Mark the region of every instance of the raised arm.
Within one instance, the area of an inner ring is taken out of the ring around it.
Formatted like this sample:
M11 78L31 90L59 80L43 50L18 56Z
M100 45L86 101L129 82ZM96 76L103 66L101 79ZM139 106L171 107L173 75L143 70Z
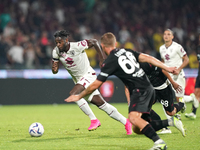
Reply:
M58 72L59 66L59 60L58 62L56 61L52 61L52 70L53 74L56 74Z
M97 52L99 56L100 62L99 66L100 64L100 68L103 62L106 58L107 57L101 48L101 47L96 39L89 39L91 40L87 40L89 48L92 47L94 47Z
M163 69L167 71L167 72L174 73L175 69L175 67L168 67L163 63L154 57L151 56L143 53L140 54L138 60L139 58L139 62L147 62L153 65Z
M70 96L66 99L64 100L67 102L73 102L77 101L86 96L90 94L95 90L99 88L102 84L104 82L97 80L96 80L83 91L78 95L72 95Z

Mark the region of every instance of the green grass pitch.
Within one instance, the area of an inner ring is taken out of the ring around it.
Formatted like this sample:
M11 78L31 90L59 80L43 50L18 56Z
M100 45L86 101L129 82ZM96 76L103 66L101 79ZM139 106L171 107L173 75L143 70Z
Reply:
M135 133L127 136L123 125L111 118L104 112L100 110L94 105L90 105L96 116L101 122L101 127L94 131L88 131L87 129L90 124L89 118L79 109L77 105L70 103L72 104L52 105L24 105L2 106L0 108L0 150L147 150L153 146L153 142L143 135L136 135ZM187 130L187 136L184 138L180 132L171 126L172 134L159 135L167 144L169 150L189 150L200 149L200 111L197 110L197 116L196 120L191 120L184 117L182 113L182 121ZM31 137L28 132L28 127L34 122L40 122L44 127L44 135L40 137ZM118 110L121 113L127 118L128 106L124 103L112 103ZM161 104L155 104L153 107L156 112L159 113L162 118L165 119ZM187 108L186 112L191 112L191 103L187 103Z

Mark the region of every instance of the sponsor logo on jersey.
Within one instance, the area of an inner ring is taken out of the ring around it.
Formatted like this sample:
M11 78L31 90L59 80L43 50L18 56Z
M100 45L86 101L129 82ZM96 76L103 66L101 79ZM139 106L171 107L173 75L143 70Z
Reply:
M75 51L73 50L72 50L68 53L70 53L70 55L74 56L75 55Z

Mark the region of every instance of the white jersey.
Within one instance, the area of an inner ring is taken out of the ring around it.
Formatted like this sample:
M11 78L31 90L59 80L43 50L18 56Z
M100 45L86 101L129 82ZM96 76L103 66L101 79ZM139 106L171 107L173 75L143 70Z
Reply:
M167 49L165 45L162 45L159 50L160 52L161 57L164 61L165 64L170 67L177 67L177 68L181 66L183 62L182 57L186 55L186 53L182 46L179 44L173 41L171 45L170 45ZM185 90L184 92L185 86L185 74L183 70L183 68L178 75L174 75L171 73L169 73L173 80L179 84L183 89L181 93L180 91L179 93L175 91L177 97L183 97Z
M160 50L159 48L161 58L163 59L165 64L170 67L177 67L177 68L181 66L183 62L182 58L185 54L186 56L186 53L182 46L179 44L173 41L171 45L167 48L166 48L165 44L160 47ZM184 74L183 69L181 72Z
M90 66L90 63L88 59L87 55L85 51L85 49L88 49L88 44L86 40L82 40L84 41L74 42L70 42L70 47L68 51L67 52L59 53L59 50L57 46L54 48L52 53L53 61L61 61L66 70L67 70L72 77L75 83L77 83L85 74L89 72L93 72L95 73L94 69Z

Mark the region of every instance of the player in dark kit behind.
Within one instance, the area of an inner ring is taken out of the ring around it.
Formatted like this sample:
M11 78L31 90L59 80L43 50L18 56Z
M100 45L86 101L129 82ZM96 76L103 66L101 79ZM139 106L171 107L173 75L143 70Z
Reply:
M156 96L156 100L160 102L163 106L166 112L169 116L173 116L174 115L178 112L184 107L184 103L180 101L178 104L174 104L174 102L176 99L175 93L171 86L178 92L182 90L182 87L175 82L173 80L169 74L165 71L160 68L154 66L148 63L140 63L141 68L144 70L149 79L155 90Z
M184 102L179 101L177 104L173 104L176 99L175 93L171 86L178 92L182 90L182 87L175 82L174 81L168 73L160 68L154 66L148 63L140 63L141 68L144 70L155 90L156 96L156 97L155 101L159 101L163 106L166 112L169 116L173 116L181 110L184 106ZM152 120L161 120L161 119L157 113L153 112L150 114ZM186 136L184 127L183 129L182 127L182 131L181 131L183 136ZM160 133L162 133L161 131Z
M165 143L157 134L155 130L158 130L162 128L161 125L154 122L154 124L150 124L145 120L149 115L153 102L155 99L155 93L154 89L144 71L140 67L139 62L147 62L166 70L167 71L172 73L175 71L175 67L168 67L161 62L155 58L148 55L131 50L123 49L116 49L116 44L117 44L115 36L109 32L104 34L101 38L101 46L104 51L108 56L104 62L102 66L101 71L97 78L88 88L83 91L78 95L72 95L64 101L70 102L77 101L81 98L87 95L96 89L98 89L106 80L110 75L115 75L122 80L122 81L128 89L130 94L130 99L131 99L129 107L129 119L133 126L133 131L138 134L142 133L147 137L154 141L154 145L151 149L166 149L167 147ZM178 125L182 125L179 120L173 117L166 122L166 125L174 126Z

